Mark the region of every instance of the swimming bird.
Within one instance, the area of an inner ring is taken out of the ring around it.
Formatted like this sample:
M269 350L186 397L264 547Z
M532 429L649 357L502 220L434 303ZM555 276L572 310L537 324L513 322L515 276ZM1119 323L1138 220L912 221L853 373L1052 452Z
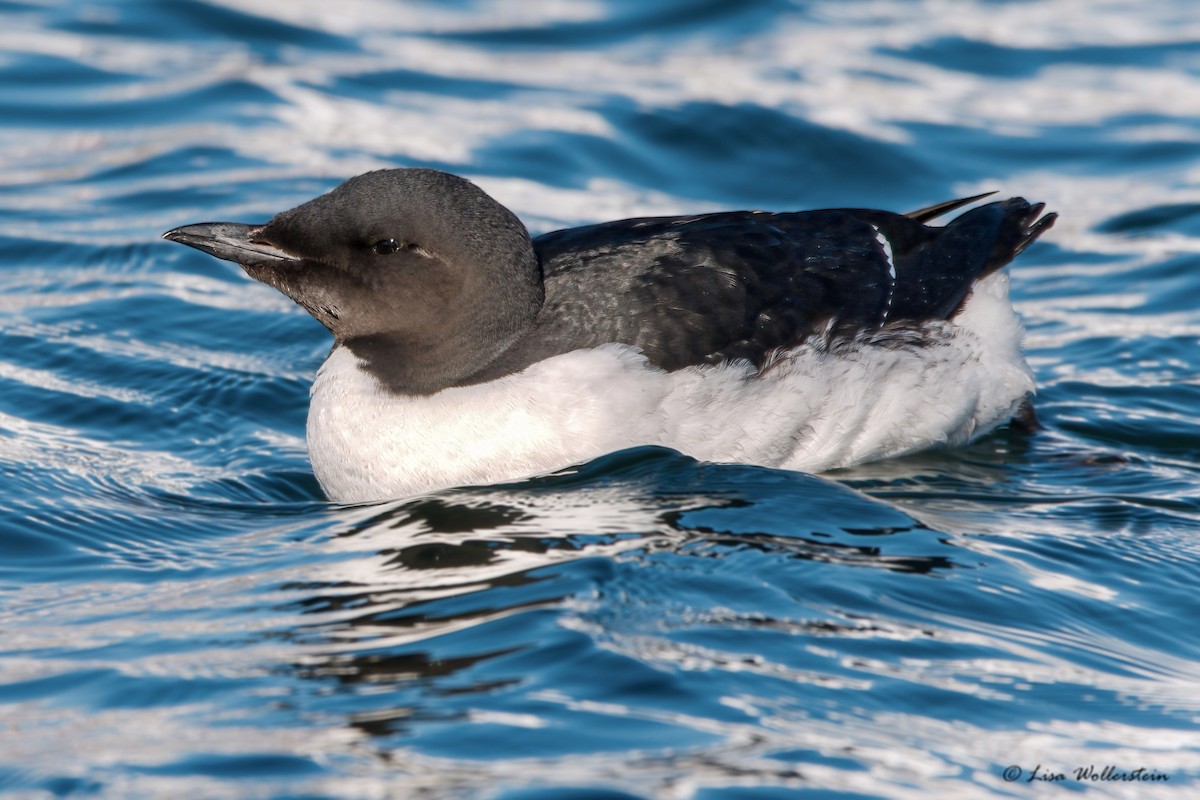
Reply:
M175 228L163 236L241 265L250 277L281 290L329 330L335 343L313 383L306 435L314 473L330 500L345 503L395 499L453 486L514 480L580 463L637 444L667 446L705 461L746 463L814 472L972 440L1019 414L1035 386L1021 351L1022 328L1009 300L1006 264L1051 226L1056 215L1018 198L976 206L939 228L925 224L988 195L943 203L904 215L862 208L776 213L741 211L619 220L531 236L516 216L469 180L442 171L412 168L368 172L263 224L205 223Z

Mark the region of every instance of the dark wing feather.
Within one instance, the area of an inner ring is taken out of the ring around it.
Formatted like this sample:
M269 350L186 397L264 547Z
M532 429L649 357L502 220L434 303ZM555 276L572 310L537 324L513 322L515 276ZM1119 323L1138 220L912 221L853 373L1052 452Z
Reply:
M870 226L839 210L795 214L736 212L689 217L629 220L552 233L534 240L545 273L547 300L531 342L574 342L573 349L618 341L640 347L652 362L668 370L741 358L761 364L774 349L795 345L832 323L852 328L879 323L890 291L889 266Z
M907 216L860 208L790 213L730 212L686 217L625 220L544 234L533 241L544 271L547 301L533 329L487 371L499 376L560 353L616 341L641 348L651 362L668 370L741 358L761 366L779 349L793 347L817 334L848 338L889 325L909 325L954 315L977 279L1007 262L1052 222L1052 214L1033 224L1041 208L1016 199L971 210L939 229ZM915 213L923 219L958 206L957 200Z

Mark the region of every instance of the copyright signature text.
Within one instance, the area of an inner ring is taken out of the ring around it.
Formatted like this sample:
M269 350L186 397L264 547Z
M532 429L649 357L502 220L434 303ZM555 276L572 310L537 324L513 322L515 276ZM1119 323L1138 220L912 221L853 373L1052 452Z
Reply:
M1014 765L1007 766L1002 773L1003 780L1010 783L1016 782L1035 783L1061 783L1065 784L1123 782L1131 783L1148 782L1164 783L1169 782L1171 776L1153 769L1141 766L1132 768L1113 765L1087 765L1064 771L1048 768L1040 763L1030 768Z

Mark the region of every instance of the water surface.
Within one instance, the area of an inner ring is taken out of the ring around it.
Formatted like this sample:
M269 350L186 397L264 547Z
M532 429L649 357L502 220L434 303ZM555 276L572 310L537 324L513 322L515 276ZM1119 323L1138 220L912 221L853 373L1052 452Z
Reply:
M1103 797L1190 796L1200 777L1200 469L1200 14L1189 0L1154 2L677 2L421 3L246 0L88 3L0 2L0 704L0 789L21 797L364 797L529 798L1023 797L1084 790ZM538 231L622 217L730 208L878 207L901 211L992 189L1046 202L1063 216L1013 271L1014 299L1026 322L1043 429L1031 436L1004 429L961 451L926 454L821 476L703 463L653 447L620 453L537 480L355 508L327 504L311 475L303 442L308 385L330 344L319 324L233 266L157 240L164 229L206 219L263 220L364 170L394 165L435 167L470 176ZM1141 767L1154 782L1115 780Z

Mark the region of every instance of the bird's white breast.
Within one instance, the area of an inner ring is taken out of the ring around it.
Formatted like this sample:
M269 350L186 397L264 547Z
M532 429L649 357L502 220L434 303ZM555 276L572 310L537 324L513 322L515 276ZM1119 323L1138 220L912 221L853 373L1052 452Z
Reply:
M314 382L308 425L308 445L315 474L330 498L343 503L405 497L445 487L516 479L578 463L617 449L649 443L672 447L702 460L751 463L814 472L936 446L961 444L1008 420L1034 386L1020 351L1021 327L1008 300L1008 274L1003 270L978 283L964 309L952 321L927 325L908 345L864 339L855 347L830 349L816 342L782 354L764 371L743 362L666 372L653 368L635 348L615 344L563 354L532 365L522 372L480 385L452 388L427 396L397 396L385 391L345 347L335 347Z

